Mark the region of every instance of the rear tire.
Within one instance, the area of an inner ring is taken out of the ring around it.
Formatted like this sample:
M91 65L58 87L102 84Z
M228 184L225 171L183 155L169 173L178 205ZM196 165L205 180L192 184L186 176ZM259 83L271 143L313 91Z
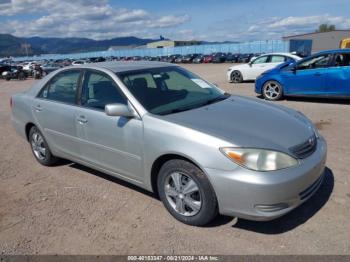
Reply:
M271 101L275 101L280 100L283 96L283 89L282 85L278 82L273 80L268 80L263 86L262 90L262 94L264 98Z
M173 217L186 224L196 226L203 226L213 220L218 215L218 206L215 193L207 177L198 167L191 163L184 160L176 159L167 161L161 168L158 177L157 183L159 195L164 205Z
M32 152L36 159L39 163L45 166L51 166L57 162L58 158L54 156L53 156L44 137L37 127L33 126L30 130L29 135L29 142L31 146Z
M23 72L19 72L18 77L19 80L25 80L26 78L25 73Z
M243 81L243 77L240 71L236 70L232 72L231 75L231 81L234 83L242 83Z

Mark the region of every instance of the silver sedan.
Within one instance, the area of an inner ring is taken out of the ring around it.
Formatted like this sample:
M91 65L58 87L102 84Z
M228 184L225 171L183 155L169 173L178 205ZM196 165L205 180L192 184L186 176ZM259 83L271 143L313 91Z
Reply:
M167 209L176 219L191 225L205 225L215 218L217 213L254 220L270 220L284 215L311 197L323 182L326 157L326 144L313 125L303 114L288 108L249 98L229 95L198 76L180 67L165 63L151 62L110 62L88 65L78 65L57 70L38 82L27 92L14 95L11 100L13 125L18 133L28 141L35 157L41 164L50 166L60 158L68 159L127 181L153 192L159 196Z

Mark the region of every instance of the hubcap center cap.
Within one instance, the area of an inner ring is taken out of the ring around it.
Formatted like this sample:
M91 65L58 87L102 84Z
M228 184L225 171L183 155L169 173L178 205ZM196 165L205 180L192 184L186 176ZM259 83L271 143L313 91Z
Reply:
M178 195L180 199L183 199L184 198L184 194L181 193Z

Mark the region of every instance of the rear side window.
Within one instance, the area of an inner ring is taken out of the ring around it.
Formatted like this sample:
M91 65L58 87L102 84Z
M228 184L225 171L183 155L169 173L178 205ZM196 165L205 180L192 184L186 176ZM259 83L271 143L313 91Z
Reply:
M110 78L106 75L98 72L88 71L85 75L82 90L81 105L85 107L103 110L105 109L105 105L109 104L118 103L127 104L127 101L122 94L115 82Z
M345 53L343 54L336 54L335 57L334 62L334 66L338 67L349 66L350 66L350 53Z
M271 61L269 62L274 63L281 63L286 61L286 57L279 55L272 55L271 57Z
M79 69L72 71L66 71L58 74L52 78L41 92L40 91L39 97L44 98L50 100L73 104L75 103L76 90L77 90L80 73Z

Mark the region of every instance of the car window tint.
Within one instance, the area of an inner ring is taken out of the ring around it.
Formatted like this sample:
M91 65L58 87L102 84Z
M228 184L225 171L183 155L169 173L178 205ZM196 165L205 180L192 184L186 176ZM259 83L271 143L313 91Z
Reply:
M314 69L328 67L331 56L328 54L325 54L313 57L312 57L302 62L298 65L298 70L301 70Z
M136 74L128 77L127 81L130 81L131 84L138 81L142 81L144 80L148 88L155 88L157 87L155 82L152 76L152 74L148 73L139 73L141 74ZM140 80L141 79L143 80Z
M51 79L49 82L41 92L39 97L44 98L51 100L68 103L73 104L75 103L75 97L79 79L80 71L76 70L74 71L67 71L60 73Z
M124 98L115 82L107 76L101 73L93 72L87 72L84 81L82 89L81 105L85 107L93 108L103 110L105 109L105 105L110 104L116 103L120 103L127 104L126 99Z
M295 62L296 60L295 59L291 57L285 56L284 59L285 57L285 62Z
M271 57L271 61L269 62L274 63L281 63L285 61L285 57L280 55L274 55L272 56Z
M209 93L209 90L205 88L198 88L198 84L195 81L191 80L185 76L176 71L170 71L168 72L167 73L167 77L164 78L164 81L167 87L167 90L182 90L186 88L186 90L195 92L204 93Z
M223 96L221 92L209 83L197 76L183 69L176 67L163 67L159 68L155 68L142 70L142 72L132 71L119 73L118 75L133 95L145 108L147 110L155 114L164 114L173 110L177 110L180 108L191 108L207 102L215 98ZM152 78L157 88L150 88L145 77L140 77L141 73L148 78Z
M253 61L252 64L256 64L267 63L268 57L269 56L264 56L260 57Z
M350 66L350 53L346 53L344 54L337 54L335 57L334 62L334 66L338 67L341 66L339 67L346 66Z

